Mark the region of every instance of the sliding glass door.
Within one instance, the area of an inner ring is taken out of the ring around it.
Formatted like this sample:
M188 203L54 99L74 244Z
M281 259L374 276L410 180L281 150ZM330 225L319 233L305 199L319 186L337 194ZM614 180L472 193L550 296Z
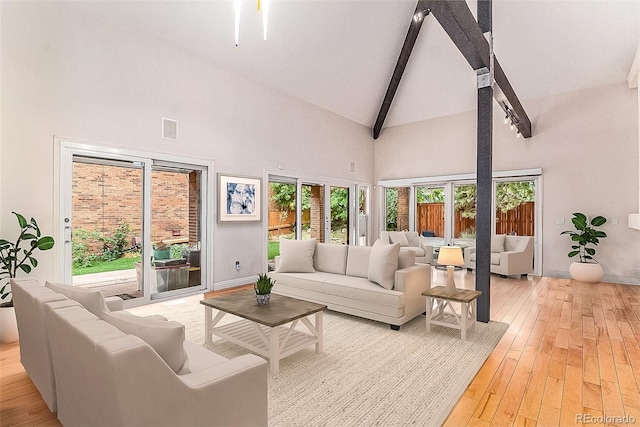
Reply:
M201 261L206 258L207 234L206 207L209 164L188 164L182 159L157 159L152 155L128 154L103 147L96 147L60 140L59 163L60 198L58 212L59 223L58 240L63 242L59 257L58 280L77 286L98 289L106 296L116 295L133 305L154 299L206 289L207 264Z
M145 250L142 245L144 205L143 191L144 173L144 163L140 162L74 155L72 166L72 180L71 215L65 217L65 229L70 239L66 239L65 243L71 246L71 285L100 288L110 295L117 295L127 299L144 297L144 289L141 285L144 272L139 268Z

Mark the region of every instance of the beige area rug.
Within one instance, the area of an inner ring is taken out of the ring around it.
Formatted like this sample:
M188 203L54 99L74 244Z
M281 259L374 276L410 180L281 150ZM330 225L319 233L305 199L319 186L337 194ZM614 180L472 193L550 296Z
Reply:
M313 346L290 356L280 362L280 372L276 375L269 375L269 426L399 426L403 425L440 426L504 333L509 325L499 322L479 323L469 332L466 343L461 341L459 331L434 325L430 334L425 332L425 319L423 315L402 326L399 332L391 330L388 325L334 312L326 311L324 317L324 353L315 353ZM198 296L129 310L138 314L161 314L186 326L186 340L204 344L204 306L198 303L202 297ZM238 346L218 339L208 348L225 357L230 358L249 352ZM234 321L233 316L227 315L222 321Z

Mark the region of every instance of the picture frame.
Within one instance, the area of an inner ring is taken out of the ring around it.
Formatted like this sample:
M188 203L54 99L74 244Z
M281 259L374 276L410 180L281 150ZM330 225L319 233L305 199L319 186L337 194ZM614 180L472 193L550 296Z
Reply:
M236 222L261 221L261 185L262 181L260 178L222 174L218 174L218 222Z

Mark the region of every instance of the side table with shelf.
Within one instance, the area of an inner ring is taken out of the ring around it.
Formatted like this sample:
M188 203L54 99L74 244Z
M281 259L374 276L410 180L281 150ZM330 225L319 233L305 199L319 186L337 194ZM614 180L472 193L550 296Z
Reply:
M454 293L446 293L444 286L437 286L421 293L426 297L426 331L430 333L432 324L461 330L461 340L466 340L467 331L471 326L475 325L476 319L476 300L482 293L481 291L464 289L459 289ZM452 304L452 302L461 303L461 309L459 315ZM451 312L444 312L448 306Z

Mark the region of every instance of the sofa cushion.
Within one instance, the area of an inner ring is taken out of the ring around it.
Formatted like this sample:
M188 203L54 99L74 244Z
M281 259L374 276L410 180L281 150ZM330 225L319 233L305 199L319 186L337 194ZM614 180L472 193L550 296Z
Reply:
M419 236L418 232L412 231L411 231L404 232L408 242L408 246L416 247L420 247L420 243Z
M504 244L505 240L505 236L503 235L496 235L491 237L491 252L494 253L500 253L505 251L505 246Z
M500 265L500 254L498 253L491 253L490 260L490 264L495 265ZM470 261L476 262L476 254L475 252L471 254L470 255Z
M322 291L322 282L327 279L333 277L333 273L318 272L312 273L289 273L269 272L268 276L277 281L272 291L277 293L278 288L282 285L288 285L310 290Z
M417 257L424 257L425 255L425 250L419 247L410 246L406 246L408 247L402 247L400 252L401 254L406 251L406 252L410 252L414 254L416 258ZM398 267L401 268L405 268L403 267Z
M346 268L348 245L343 245L324 243L317 243L313 259L313 265L316 271L340 274L346 274Z
M124 333L134 335L141 339L151 346L166 363L170 366L172 370L178 374L189 373L187 354L184 347L185 330L184 325L174 321L164 321L139 317L127 312L104 313L103 320L114 326Z
M334 295L360 301L395 307L401 307L405 305L404 297L404 293L392 290L385 289L370 281L362 278L348 276L338 277L334 277L324 282L323 287L325 294Z
M71 299L79 303L83 306L90 312L99 318L101 318L103 312L108 312L109 310L100 291L96 290L80 288L64 284L52 283L48 281L44 283L46 287Z
M303 240L294 240L281 237L280 240L280 257L279 261L278 272L315 272L313 264L313 258L317 242L317 239Z
M390 242L391 244L396 243L397 243L402 247L409 246L409 242L405 234L405 232L401 231L392 231L394 232L389 232L389 236Z
M365 246L348 246L348 253L346 269L346 275L368 279L369 261L372 248Z
M377 239L372 248L369 262L368 277L369 280L378 284L386 289L392 289L394 285L395 272L398 268L398 257L400 249L399 243L385 245Z

